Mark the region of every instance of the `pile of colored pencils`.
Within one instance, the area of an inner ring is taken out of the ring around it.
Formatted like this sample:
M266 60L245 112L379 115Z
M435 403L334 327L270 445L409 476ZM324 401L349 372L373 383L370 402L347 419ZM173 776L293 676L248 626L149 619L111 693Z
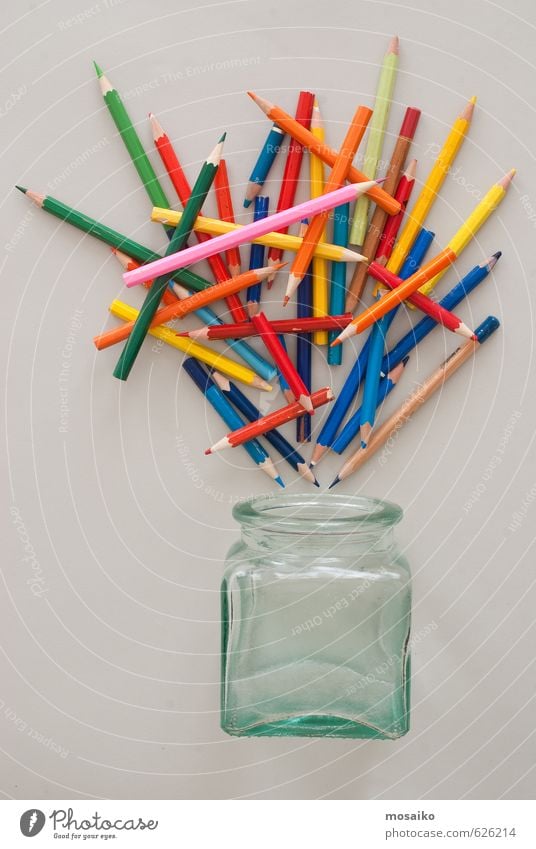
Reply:
M149 334L185 354L180 365L228 430L205 454L241 445L253 462L280 486L284 486L281 467L284 461L306 480L317 486L316 466L327 453L351 451L330 486L346 479L387 443L412 414L465 362L473 357L500 322L489 315L473 331L453 311L492 271L501 253L493 253L463 275L439 301L429 295L507 193L515 171L499 176L443 248L426 257L436 235L426 228L428 216L470 127L477 98L462 106L428 174L421 179L410 150L422 115L418 107L406 107L385 167L381 168L399 62L399 40L392 38L383 59L372 107L357 106L338 151L328 145L322 119L325 106L308 90L298 93L294 114L251 92L247 93L271 123L249 178L242 204L251 220L238 224L229 172L223 156L225 133L215 142L190 186L172 141L155 116L150 114L150 133L167 177L165 190L118 92L99 66L94 65L103 99L153 208L151 218L162 225L168 241L163 255L57 199L17 186L39 207L108 245L121 263L127 288L142 284L145 293L137 308L117 299L108 308L119 323L94 338L97 350L121 344L113 375L126 381ZM383 402L401 380L412 349L438 325L460 337L458 347L382 422ZM366 334L358 355L346 344L347 374L337 398L331 388L315 386L313 352L320 351L332 367L343 365L343 341L361 332ZM237 383L270 393L277 379L284 399L263 415ZM263 189L276 159L284 160L277 201L271 204ZM397 342L390 339L390 327L403 302L408 329ZM219 218L206 217L201 208L213 191ZM296 444L312 441L312 423L317 425L310 458L305 460ZM262 301L281 305L279 317L266 316ZM310 199L296 204L298 187L306 185ZM278 429L295 421L295 440ZM363 143L362 172L353 163ZM207 259L209 280L195 267ZM319 424L316 411L329 404L327 414ZM179 200L182 212L171 209L170 196ZM224 341L225 353L213 345ZM295 347L286 345L295 336Z

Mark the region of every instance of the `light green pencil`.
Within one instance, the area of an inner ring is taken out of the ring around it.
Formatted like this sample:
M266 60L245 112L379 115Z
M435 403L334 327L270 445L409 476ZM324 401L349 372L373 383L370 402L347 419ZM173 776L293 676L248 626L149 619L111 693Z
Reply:
M382 64L374 106L373 114L369 127L369 132L363 168L363 172L370 179L374 179L380 159L390 110L393 91L398 67L399 39L395 35L391 40ZM354 245L362 245L366 234L368 223L369 197L363 196L358 199L355 207L349 242Z

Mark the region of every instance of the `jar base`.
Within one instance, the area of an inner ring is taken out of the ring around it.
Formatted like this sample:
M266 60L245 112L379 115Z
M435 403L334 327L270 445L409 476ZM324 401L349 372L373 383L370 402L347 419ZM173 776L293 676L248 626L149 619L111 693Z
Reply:
M221 726L223 731L232 736L251 737L259 736L294 737L316 737L395 740L407 734L409 730L409 723L400 723L395 731L389 732L378 729L357 721L331 715L310 714L296 717L289 717L276 721L269 721L257 723L253 725L239 729L235 726L227 725L223 721Z

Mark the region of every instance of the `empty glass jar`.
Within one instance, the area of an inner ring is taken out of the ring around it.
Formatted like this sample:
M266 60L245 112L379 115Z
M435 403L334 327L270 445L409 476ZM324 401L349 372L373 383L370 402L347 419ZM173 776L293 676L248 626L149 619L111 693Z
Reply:
M229 551L222 587L222 728L229 734L243 736L318 736L396 739L409 729L409 647L411 596L409 565L396 547L393 529L403 516L397 505L360 496L300 495L259 496L236 505L233 514L241 526L241 539Z

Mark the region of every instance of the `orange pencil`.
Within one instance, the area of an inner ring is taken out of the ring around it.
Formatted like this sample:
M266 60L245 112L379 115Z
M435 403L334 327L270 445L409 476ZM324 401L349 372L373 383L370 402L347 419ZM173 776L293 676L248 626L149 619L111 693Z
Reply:
M236 277L209 287L186 298L164 307L156 312L150 326L154 327L163 324L176 318L180 318L200 308L263 280L274 272L274 266L248 271ZM130 335L135 323L134 321L130 321L121 326L94 337L94 343L98 350L104 349L127 339ZM287 263L283 263L278 267L282 267Z
M394 289L381 297L371 306L354 319L331 344L332 347L340 344L346 339L356 334L360 333L415 292L437 274L445 269L456 260L457 256L453 248L446 247L434 258L424 265L420 269Z
M231 223L235 223L235 218L226 163L224 159L221 159L219 166L214 182L219 217L224 221ZM225 252L228 266L232 277L240 276L241 268L241 259L239 247L234 247Z
M294 118L279 107L251 92L247 93L267 116L294 139L307 148L329 166L333 167L338 155L336 151L318 141L311 132L297 122ZM400 210L400 204L379 186L375 186L369 189L367 193L370 198L390 215L397 214ZM352 166L348 173L348 181L354 183L364 182L369 179L364 173Z
M354 157L372 114L372 110L360 105L355 113L341 147L338 153L331 172L324 187L324 193L329 193L341 187L346 180ZM293 261L289 275L284 302L286 304L299 285L306 273L311 262L315 248L322 236L330 213L326 211L315 215L309 224L304 236L302 244Z

